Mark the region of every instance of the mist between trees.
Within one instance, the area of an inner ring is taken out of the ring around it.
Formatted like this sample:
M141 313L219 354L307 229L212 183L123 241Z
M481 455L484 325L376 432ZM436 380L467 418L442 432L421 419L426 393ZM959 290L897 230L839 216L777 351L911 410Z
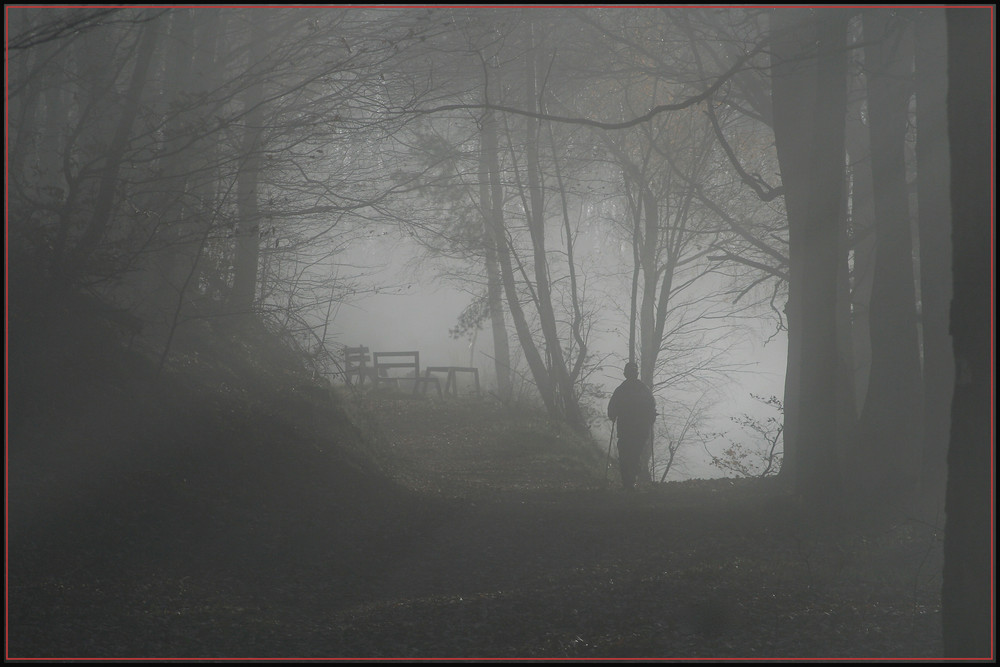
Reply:
M711 411L751 374L765 341L788 341L780 427L780 465L765 468L821 504L847 493L943 503L955 381L953 275L953 173L960 168L963 187L975 187L991 163L949 147L949 111L961 106L980 127L990 105L980 67L992 61L991 44L974 30L985 9L949 10L961 38L949 44L972 63L968 90L949 78L948 24L943 8L809 9L726 8L388 8L8 8L8 250L12 312L81 291L96 297L103 311L171 364L171 344L183 329L215 317L257 318L285 338L323 379L342 383L341 353L345 330L357 328L352 302L377 290L419 294L431 284L458 289L468 303L448 328L456 339L477 343L489 391L501 401L533 401L583 433L603 425L608 388L631 359L659 402L658 448L648 453L651 480L703 445ZM375 282L381 258L357 251L378 239L414 247L406 285ZM991 332L980 287L966 313ZM954 253L983 252L987 240L976 225L976 240ZM961 256L975 283L983 258ZM962 461L978 461L988 449L982 441ZM969 212L981 226L990 209ZM981 190L961 199L973 207ZM959 364L976 370L975 355Z

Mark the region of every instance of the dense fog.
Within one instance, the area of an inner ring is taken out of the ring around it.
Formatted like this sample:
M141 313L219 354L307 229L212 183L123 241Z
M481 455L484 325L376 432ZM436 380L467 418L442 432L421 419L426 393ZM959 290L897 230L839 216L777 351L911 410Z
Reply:
M211 358L227 370L246 341L192 351L191 342L223 325L268 332L311 384L293 392L355 398L384 384L408 390L444 410L460 410L445 389L513 413L527 406L596 451L607 482L615 437L607 406L629 363L652 394L656 412L638 464L644 489L692 479L739 478L775 482L814 509L853 507L852 521L872 508L918 508L943 526L948 474L981 475L986 446L949 455L958 406L980 405L955 388L984 386L960 332L993 321L976 318L991 288L965 289L972 302L953 303L961 270L982 271L980 227L972 240L959 223L993 214L975 207L985 160L953 145L959 105L969 129L992 109L992 96L979 96L982 71L957 68L955 51L972 63L993 62L982 41L962 11L994 16L988 6L949 13L942 7L367 6L7 7L7 233L11 390L32 387L13 403L14 435L32 443L56 423L43 409L74 393L73 384L48 381L110 355L107 339L150 361L155 383ZM51 361L46 345L91 344L82 331L57 331L59 317L86 310L112 333L74 359ZM737 608L714 598L694 606L710 619L684 635L722 636ZM419 352L415 367L377 367L380 353ZM291 428L308 429L315 412L288 411ZM554 652L599 650L575 638ZM381 430L406 442L398 407L397 421ZM347 355L354 347L366 347L360 372ZM420 468L397 450L396 466Z
M254 310L290 337L332 382L343 382L338 366L343 346L424 351L425 365L479 366L488 390L504 399L537 399L538 372L552 376L552 401L569 401L553 411L603 433L603 405L629 359L637 359L661 406L658 439L686 450L670 478L719 475L704 459L715 433L746 437L729 422L783 392L787 247L784 214L773 194L780 186L766 86L768 12L761 10L414 8L224 8L179 10L11 10L12 104L14 199L27 207L11 230L25 253L50 252L38 269L66 271L145 323L144 335L160 344L188 322L216 311ZM493 332L504 330L508 350L499 357ZM485 157L484 128L489 131L495 166ZM512 297L524 305L516 317L505 304ZM677 110L649 112L676 99ZM509 247L496 248L496 234L506 235Z

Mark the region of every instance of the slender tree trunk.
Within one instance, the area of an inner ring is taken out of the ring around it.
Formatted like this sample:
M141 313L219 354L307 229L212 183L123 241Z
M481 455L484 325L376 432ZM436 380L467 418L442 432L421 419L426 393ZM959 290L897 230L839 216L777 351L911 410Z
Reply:
M992 207L994 154L990 139L993 131L992 82L992 10L987 7L980 9L947 9L948 61L948 123L951 154L951 191L954 295L951 306L951 329L955 359L955 380L949 449L942 601L944 658L995 658L994 585L995 546L993 513L995 509L992 422L993 364L992 235L995 228Z
M586 423L579 406L575 387L570 377L554 313L545 238L545 209L544 194L539 156L539 123L529 116L526 120L526 169L530 207L528 224L532 242L534 271L539 317L547 353L551 359L551 367L563 412L563 418L573 427L579 430L586 430ZM526 98L528 111L534 111L538 108L537 95L538 62L541 53L534 43L534 35L530 33L531 44L526 56Z
M636 351L636 343L638 323L639 286L642 266L640 245L641 231L641 220L643 204L643 199L640 195L634 198L632 246L633 260L633 271L631 285L629 320L629 352L628 357L629 363L636 363L638 358Z
M570 370L570 380L573 384L579 379L588 357L588 350L586 337L584 329L584 317L581 307L579 286L575 261L575 249L576 237L570 221L569 206L559 164L554 134L549 126L549 133L552 140L553 164L561 200L561 205L566 243L566 259L570 289L570 299L572 306L573 315L570 328L574 340L577 345L576 358ZM572 344L567 352L572 358ZM581 201L581 216L584 204Z
M910 28L901 15L884 8L864 11L865 59L866 63L876 234L876 256L869 316L871 337L872 365L867 395L860 421L859 479L863 491L899 499L910 497L918 481L921 443L919 414L921 407L921 379L917 333L915 284L904 148L912 66L912 42Z
M560 417L554 388L541 355L536 346L524 312L520 303L505 226L503 207L503 193L498 148L491 142L498 135L495 130L484 129L483 137L489 143L483 148L489 162L492 210L491 211L491 225L496 243L497 255L505 297L518 340L547 413L556 418Z
M490 194L490 164L489 153L497 154L498 148L496 123L492 110L487 110L482 119L479 193L483 216L485 267L487 278L487 295L494 349L494 364L497 380L498 392L502 401L509 401L512 397L512 390L509 342L503 305L503 288L497 254L498 238L494 224L495 220L494 210L502 206L502 202L493 203Z
M658 301L665 302L670 294L657 294L660 268L658 260L660 208L647 181L643 179L639 186L641 195L644 201L643 208L645 222L640 249L643 283L639 316L640 322L640 378L649 388L653 387L656 364L662 342L662 335L657 335L656 316L655 307ZM646 483L652 481L652 474L654 442L652 436L645 445L641 460L642 464L638 472L638 481Z
M660 243L659 224L660 207L647 182L644 178L639 184L639 191L644 203L642 207L644 224L639 244L642 279L642 294L639 311L640 356L639 354L640 378L648 386L652 386L656 363L662 340L656 336L655 315L655 308L658 298L657 291L659 280L658 248Z

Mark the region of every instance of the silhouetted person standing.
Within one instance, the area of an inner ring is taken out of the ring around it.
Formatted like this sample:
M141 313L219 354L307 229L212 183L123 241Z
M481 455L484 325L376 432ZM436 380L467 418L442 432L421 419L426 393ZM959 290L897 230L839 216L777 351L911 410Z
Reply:
M623 484L626 489L634 489L637 485L637 480L641 465L641 459L645 444L649 441L653 424L656 416L656 404L650 389L638 379L638 366L630 361L624 368L625 381L616 388L608 404L608 417L617 424L619 461Z

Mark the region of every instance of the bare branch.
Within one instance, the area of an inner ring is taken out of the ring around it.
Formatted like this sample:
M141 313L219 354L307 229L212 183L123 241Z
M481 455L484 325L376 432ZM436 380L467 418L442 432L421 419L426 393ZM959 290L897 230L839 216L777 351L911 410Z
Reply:
M489 104L458 104L444 105L428 109L399 110L399 115L412 114L424 115L457 110L492 110L552 122L582 125L605 130L618 130L630 128L648 121L662 113L687 109L711 98L730 78L743 69L744 65L764 49L769 40L765 38L752 50L739 59L731 68L721 75L714 83L699 94L677 103L657 105L645 114L632 119L620 122L608 122L579 117L561 116L537 112L533 112L503 105Z

